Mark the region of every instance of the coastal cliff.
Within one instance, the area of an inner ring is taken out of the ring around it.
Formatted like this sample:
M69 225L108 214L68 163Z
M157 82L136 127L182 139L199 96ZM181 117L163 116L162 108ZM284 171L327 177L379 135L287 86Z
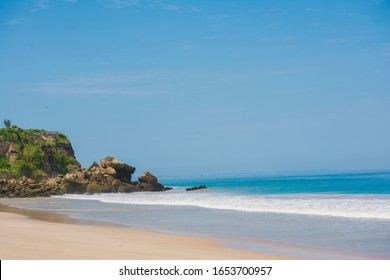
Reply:
M163 191L168 189L159 183L157 178L146 170L135 182L131 180L136 168L111 157L102 158L99 164L95 162L88 168L83 168L80 163L76 160L74 151L68 138L63 133L32 129L24 129L14 126L0 129L0 197L28 197L58 195L66 193L87 194L107 192Z

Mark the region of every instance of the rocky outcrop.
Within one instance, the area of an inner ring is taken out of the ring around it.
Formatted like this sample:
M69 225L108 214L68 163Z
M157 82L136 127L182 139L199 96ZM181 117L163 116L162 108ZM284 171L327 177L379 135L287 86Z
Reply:
M131 180L136 168L109 156L101 159L99 164L95 161L85 170L75 158L73 147L65 135L61 133L41 130L24 130L17 127L0 129L0 197L28 197L58 195L66 193L80 194L89 193L87 194L110 192L164 191L169 189L160 184L155 176L146 170L135 182Z
M33 180L26 177L23 177L19 179L0 179L0 197L7 197L11 198L18 197L47 197L53 195L58 195L63 194L62 188L57 184L42 184L42 182L37 182Z
M186 188L186 191L192 191L196 190L207 189L207 186L203 185L198 185L200 186L189 187L191 188Z
M168 190L162 184L158 183L158 181L156 177L149 172L147 171L145 171L142 175L138 177L138 183L137 185L143 190L155 191L159 191Z
M136 168L119 161L112 157L105 157L100 160L101 167L106 169L110 169L114 171L115 171L115 173L111 175L119 180L130 182L131 182L131 178L134 173L136 169Z
M16 163L16 162L19 158L19 151L16 149L16 145L10 144L7 152L6 153L6 157L11 165Z
M61 174L56 177L37 181L26 177L19 179L0 179L0 197L27 197L42 196L59 195L67 193L74 194L83 194L106 193L119 192L124 193L144 191L163 191L171 189L163 186L154 175L146 170L138 179L138 181L133 182L129 179L136 169L111 157L106 157L101 160L102 166L99 166L95 161L91 166L86 169L80 169L63 175Z
M156 177L147 171L139 177L138 181L131 181L131 176L135 173L136 168L122 162L112 157L106 157L100 160L101 165L95 162L91 166L86 169L66 174L63 178L60 179L58 184L62 188L64 193L74 193L78 194L83 193L91 194L96 193L121 192L125 193L143 191L163 191L167 189L159 183Z
M6 155L9 149L9 142L4 140L0 140L0 155Z
M74 151L70 142L64 134L57 132L52 132L43 130L29 129L23 129L15 126L0 129L0 178L20 178L24 176L38 180L44 180L55 177L59 174L65 174L80 169L81 165L76 159L74 155Z

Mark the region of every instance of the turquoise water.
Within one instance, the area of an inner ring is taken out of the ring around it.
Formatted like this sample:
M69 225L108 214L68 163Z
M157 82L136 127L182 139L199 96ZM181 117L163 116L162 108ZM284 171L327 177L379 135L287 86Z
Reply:
M378 172L374 173L342 174L311 175L270 177L236 178L224 178L206 179L208 178L184 180L184 179L167 181L166 185L176 186L189 185L206 184L216 190L228 191L240 194L283 194L306 193L324 193L347 194L390 194L390 172Z
M59 197L32 199L1 199L0 203L29 208L55 211L76 218L109 222L132 228L146 229L160 232L207 237L224 241L228 246L295 257L314 259L390 259L390 172L375 173L291 176L252 178L222 178L161 181L166 185L174 187L172 191L161 192L122 193L94 195L67 195ZM205 183L209 189L189 192L184 188Z

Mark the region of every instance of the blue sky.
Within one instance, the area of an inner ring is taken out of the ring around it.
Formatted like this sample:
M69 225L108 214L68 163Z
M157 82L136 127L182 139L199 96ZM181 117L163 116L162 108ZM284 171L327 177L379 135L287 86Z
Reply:
M1 1L0 7L0 119L7 118L20 127L62 131L71 138L78 160L85 166L109 154L137 167L139 172L146 169L159 176L178 175L227 174L320 170L390 169L390 1L370 0L336 1L230 1L66 0Z

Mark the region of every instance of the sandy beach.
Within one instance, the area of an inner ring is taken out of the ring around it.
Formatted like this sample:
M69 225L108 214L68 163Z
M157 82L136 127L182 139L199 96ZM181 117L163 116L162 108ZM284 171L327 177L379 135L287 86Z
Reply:
M100 259L104 260L123 259L181 259L185 260L194 259L287 259L283 257L264 254L248 251L228 248L215 241L201 238L188 237L164 234L138 230L134 230L113 226L76 224L60 215L42 211L38 213L34 212L24 214L7 212L0 212L0 259L6 260L29 259L72 259L77 260L88 259L95 260Z

